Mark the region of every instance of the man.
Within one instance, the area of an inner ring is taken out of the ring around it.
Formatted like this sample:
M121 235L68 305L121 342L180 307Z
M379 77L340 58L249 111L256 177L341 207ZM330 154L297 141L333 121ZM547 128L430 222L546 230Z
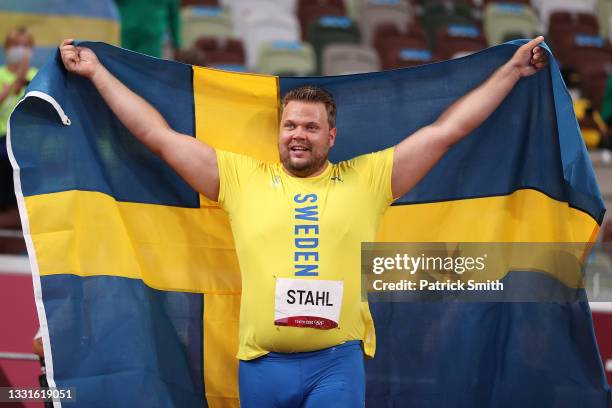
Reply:
M336 138L335 117L336 109L332 96L320 88L306 86L289 91L283 98L278 142L280 163L268 164L242 155L216 150L195 138L174 132L154 108L123 85L100 64L91 50L74 46L71 40L65 40L60 47L63 62L69 71L89 78L118 118L138 139L175 169L193 188L218 203L229 215L242 275L242 291L238 353L241 407L254 407L358 407L364 404L364 371L361 347L371 357L374 352L374 329L367 304L361 301L359 248L361 242L374 240L380 218L388 205L411 189L454 144L473 131L492 113L521 78L531 75L547 65L546 55L538 46L544 39L540 36L518 49L512 58L480 86L454 103L434 123L421 129L394 147L333 165L326 160Z
M36 69L30 66L30 60L34 43L33 37L26 28L22 27L10 31L5 39L4 50L6 61L5 65L0 66L0 228L13 227L19 227L19 217L13 184L13 172L6 149L6 143L7 121L14 107L22 96L27 85L37 73Z

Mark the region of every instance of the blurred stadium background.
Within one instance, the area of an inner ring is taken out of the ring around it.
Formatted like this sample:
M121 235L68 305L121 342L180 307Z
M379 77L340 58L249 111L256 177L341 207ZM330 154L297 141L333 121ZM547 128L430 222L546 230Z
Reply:
M460 57L509 40L543 34L559 62L574 104L575 111L608 209L612 208L612 78L612 0L351 0L90 0L77 2L68 0L1 0L0 5L0 36L4 38L15 29L25 27L35 40L29 65L39 69L53 53L62 39L102 41L156 57L229 70L288 76L333 75L401 68ZM28 262L15 207L0 208L0 386L37 386L41 368L33 349L33 338L38 326ZM597 336L610 383L612 379L612 303L591 303ZM612 258L603 252L594 262L608 275L612 275ZM606 220L599 241L612 242L612 222ZM0 53L0 66L6 64L7 43ZM43 405L32 403L24 406L38 407Z

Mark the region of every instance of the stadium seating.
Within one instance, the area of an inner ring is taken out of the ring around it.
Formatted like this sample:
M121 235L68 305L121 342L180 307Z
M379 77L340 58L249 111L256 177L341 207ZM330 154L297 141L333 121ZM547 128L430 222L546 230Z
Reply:
M531 37L543 33L563 69L574 72L581 78L580 85L584 97L590 98L594 110L600 107L606 79L612 66L612 52L608 43L611 36L612 0L181 0L183 48L176 56L180 61L226 69L286 75L337 74L403 67L458 57L511 39ZM4 59L0 50L0 62Z
M364 0L360 13L360 27L362 35L362 39L365 44L373 44L376 27L382 23L386 23L390 22L394 23L401 29L407 28L414 20L414 11L410 3L405 0Z
M409 28L403 29L399 28L395 23L391 23L383 23L377 26L374 36L374 40L373 44L375 49L380 53L388 46L403 42L405 46L412 47L410 46L426 47L427 45L426 35L421 27L418 23L412 24Z
M600 35L604 38L610 39L610 32L609 28L610 26L610 19L612 16L612 0L600 0L597 2L596 13L598 19L600 30Z
M470 4L466 3L440 2L428 1L424 4L422 20L422 23L427 36L428 44L431 49L435 49L437 34L439 30L447 26L456 24L467 25L471 25L475 23L474 18L474 9Z
M324 48L329 44L336 43L359 43L361 39L359 30L356 24L349 18L345 16L323 16L311 24L308 37L309 41L314 47L317 60L317 72L321 73L321 60Z
M567 70L572 70L578 73L580 77L581 88L584 94L591 102L594 109L599 110L602 102L605 85L608 75L612 70L612 50L609 44L602 37L568 33L570 34L561 37L557 51L557 55L562 67Z
M247 68L255 70L260 48L263 44L275 41L289 41L294 42L300 40L299 25L296 18L292 15L281 14L277 15L261 15L257 14L248 20L248 24L244 28L244 42L246 49Z
M196 42L194 48L203 52L207 66L216 67L226 67L228 66L245 67L245 55L243 45L241 41L237 39L220 38L210 37L201 37Z
M530 5L533 3L529 0L502 0L504 1L498 0L484 0L482 5L486 5L490 3L506 3L519 4Z
M495 45L514 38L530 38L534 36L538 33L539 25L538 17L530 6L521 4L491 3L484 7L483 18L484 33L489 45Z
M231 9L238 7L243 7L251 5L258 7L259 4L266 3L274 3L276 7L279 12L285 12L294 13L296 6L296 0L219 0L220 4L226 8Z
M591 67L582 67L581 74L583 80L583 84L582 88L586 96L591 102L593 109L599 111L601 108L605 91L606 83L610 72L612 68L612 59L609 58L604 68L596 65Z
M298 15L301 10L315 6L328 6L338 8L344 12L345 10L345 2L342 0L297 0L297 9Z
M564 11L555 11L550 15L548 41L553 47L553 49L557 49L561 39L563 36L579 34L592 35L598 35L599 31L598 20L593 14L581 12L580 13Z
M362 0L344 0L345 7L347 16L351 18L356 21L360 21L360 16L361 4Z
M229 14L225 9L218 7L188 6L181 9L183 47L186 50L191 47L199 37L231 37L233 33L232 28L232 22Z
M187 64L199 66L205 66L207 65L205 53L201 50L200 50L195 47L192 47L186 50L178 50L175 57L177 61Z
M592 13L563 11L556 11L551 14L549 21L549 35L553 35L557 33L557 31L565 31L570 30L575 33L580 33L592 35L599 35L599 24L596 16Z
M470 7L476 9L482 7L483 0L411 0L412 4L415 5L417 10L424 7L428 5L437 4L442 4L447 3L447 7L452 4L453 5L461 5ZM501 0L494 0L499 1Z
M287 16L291 18L295 15L295 0L253 0L249 1L245 0L234 0L234 2L229 8L231 11L232 17L234 24L234 34L238 37L243 37L244 33L243 32L244 26L249 25L248 20L256 16L261 15Z
M540 26L540 32L544 33L548 32L549 19L551 14L556 11L581 12L594 13L596 6L596 0L533 0L532 3L539 15L541 25Z
M285 76L306 76L313 75L316 71L316 60L314 51L312 47L309 43L288 41L275 41L262 44L259 54L256 68L257 72L267 74Z
M555 50L555 55L562 67L570 68L576 68L580 65L597 65L606 60L610 53L610 47L608 42L599 36L595 36L568 32L559 34L557 46Z
M377 51L382 61L382 66L386 69L392 66L396 68L396 62L390 62L391 60L395 61L395 56L400 49L407 48L426 50L428 49L425 35L423 31L418 29L418 26L412 26L410 30L405 33L400 31L394 23L386 23L379 26L376 31L374 43L374 47Z
M249 19L256 18L259 16L264 15L279 14L277 8L270 2L265 2L251 3L243 2L234 4L230 9L233 22L233 29L234 35L238 38L243 38L245 35L244 31L245 27L249 25ZM290 12L285 14L291 14Z
M391 46L382 51L381 60L383 69L393 69L414 66L434 62L433 56L431 52L428 48L415 46L411 47Z
M322 17L327 16L346 16L344 6L340 6L334 2L320 4L316 2L305 3L298 8L298 16L301 28L302 39L306 40L308 39L311 26Z
M211 6L216 7L220 6L218 0L181 0L181 7L194 6Z
M322 75L337 75L379 71L381 66L378 54L372 47L359 44L330 44L325 49L323 53L322 70Z
M487 43L481 31L477 26L471 25L451 25L439 30L436 43L437 45L435 52L437 59L441 60L450 59L459 56L463 56L473 52L478 51L487 47Z
M566 0L531 0L531 3L534 8L539 11L543 8L547 7L547 3L553 4L554 2L556 8L564 8L569 2ZM577 0L570 3L583 3L584 6L591 8L595 8L597 3L597 2L601 0ZM569 10L573 8L571 6L566 9ZM496 0L500 2L502 0ZM556 6L560 4L560 7Z

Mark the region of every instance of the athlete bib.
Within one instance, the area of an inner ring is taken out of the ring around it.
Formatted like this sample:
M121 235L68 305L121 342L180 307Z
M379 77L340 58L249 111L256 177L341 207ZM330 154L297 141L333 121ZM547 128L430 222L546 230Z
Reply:
M321 329L330 329L338 327L343 293L343 281L322 280L279 278L276 280L275 309L274 324L280 326L307 327Z

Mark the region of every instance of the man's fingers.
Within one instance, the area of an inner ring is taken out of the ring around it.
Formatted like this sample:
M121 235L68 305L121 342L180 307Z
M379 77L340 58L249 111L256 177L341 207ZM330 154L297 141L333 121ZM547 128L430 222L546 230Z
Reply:
M526 49L532 50L533 53L536 48L540 48L537 46L544 41L544 37L542 36L538 36L522 46L525 50Z
M62 52L73 51L77 49L74 46L70 45L65 45L67 46L60 47L60 51Z
M78 66L79 58L77 53L75 49L70 49L68 50L63 50L62 53L62 59L67 68L72 69L76 68Z
M533 58L536 62L546 62L548 59L548 57L544 54L540 55L538 55Z
M545 64L548 60L547 52L538 45L545 39L541 35L528 43L525 45L536 44L532 50L532 56L530 64L540 68L539 64Z
M60 48L61 55L62 59L68 66L72 67L77 64L79 59L77 47L74 46L74 39L64 39L61 43L59 48Z
M74 41L73 39L65 39L61 42L60 47L62 47L67 45L71 45Z
M62 57L65 59L71 60L72 59L76 59L77 54L76 53L75 51L71 50L66 50L62 52Z
M534 48L545 40L543 36L539 36L526 43L532 47L529 48Z

